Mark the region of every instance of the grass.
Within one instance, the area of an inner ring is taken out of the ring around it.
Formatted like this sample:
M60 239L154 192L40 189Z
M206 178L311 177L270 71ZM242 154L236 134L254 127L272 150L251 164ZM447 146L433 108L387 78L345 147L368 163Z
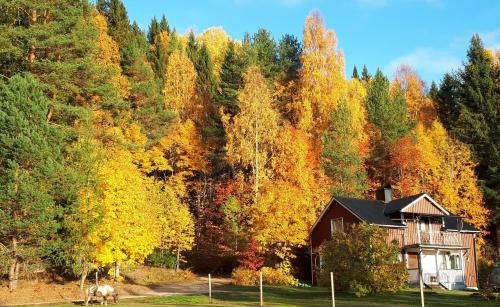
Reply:
M259 306L259 292L258 287L222 286L213 290L213 301L211 305L207 295L182 295L149 297L133 299L125 299L120 301L120 306L159 306L163 305L178 306ZM264 301L266 306L331 306L331 295L328 289L315 287L309 288L271 287L267 285L264 289ZM398 294L376 295L358 298L351 294L337 294L336 299L336 306L420 306L420 294L418 289L407 289ZM463 291L454 291L426 290L425 295L426 306L466 306L470 307L479 306L483 307L490 306L498 306L498 302L485 301L469 292ZM58 305L58 307L75 306L70 304Z

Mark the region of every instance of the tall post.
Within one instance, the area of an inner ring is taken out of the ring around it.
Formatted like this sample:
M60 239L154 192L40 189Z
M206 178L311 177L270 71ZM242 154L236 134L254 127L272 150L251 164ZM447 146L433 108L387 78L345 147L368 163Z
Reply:
M422 251L420 247L419 249L419 257L418 261L419 267L419 278L420 290L421 302L421 306L424 307L425 305L424 301L423 282L423 274L421 257Z
M262 270L259 274L260 291L260 306L263 306L263 289L262 274Z
M209 272L208 276L209 286L209 302L212 303L212 292L211 279L211 275Z
M335 307L335 303L334 288L334 281L333 272L330 272L331 282L331 288L332 302L332 306Z

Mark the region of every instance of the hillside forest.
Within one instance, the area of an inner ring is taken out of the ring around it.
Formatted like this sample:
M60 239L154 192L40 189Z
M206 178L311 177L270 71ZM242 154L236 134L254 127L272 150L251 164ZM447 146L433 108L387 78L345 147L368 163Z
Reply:
M445 74L439 84L426 85L410 66L399 66L391 81L380 70L369 72L363 63L347 74L342 53L334 30L326 28L319 12L312 12L305 20L301 39L290 34L277 38L264 28L235 41L220 27L209 28L200 33L178 33L165 16L153 18L147 30L130 21L121 0L50 0L12 0L0 1L0 275L9 279L12 290L25 272L46 271L83 281L94 269L145 262L153 253L167 253L176 259L176 265L197 272L228 274L241 263L263 264L301 275L310 228L332 195L373 198L378 188L390 183L396 198L426 192L452 212L481 230L480 255L485 259L493 257L494 225L499 221L499 151L500 51L485 49L479 35L472 36L463 67Z

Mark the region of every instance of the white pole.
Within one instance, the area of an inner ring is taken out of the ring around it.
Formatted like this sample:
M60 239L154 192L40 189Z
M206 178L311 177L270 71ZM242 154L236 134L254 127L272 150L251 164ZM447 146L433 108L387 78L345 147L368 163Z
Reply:
M420 290L421 302L421 306L423 307L425 306L424 301L423 283L423 277L422 264L421 257L422 251L423 250L419 249L419 278Z
M333 272L330 272L331 282L331 288L332 302L332 306L335 307L335 303L334 288L334 281Z
M262 277L262 273L261 271L259 275L260 285L260 306L263 306L263 292Z
M209 302L212 303L212 293L211 278L211 274L208 274L209 288Z

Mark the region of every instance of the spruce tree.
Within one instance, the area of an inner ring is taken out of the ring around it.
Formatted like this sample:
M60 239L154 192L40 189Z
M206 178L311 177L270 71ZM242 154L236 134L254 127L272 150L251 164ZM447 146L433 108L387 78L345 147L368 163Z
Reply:
M332 114L332 124L328 131L325 132L323 140L324 146L322 154L322 166L326 175L330 177L334 183L332 190L332 194L338 196L357 197L361 197L367 188L367 178L363 163L364 162L359 153L353 140L353 135L359 133L354 127L352 123L352 114L347 104L347 99L341 99L336 109Z
M439 88L434 98L437 103L436 106L438 115L441 121L447 129L447 130L451 131L454 124L458 118L459 112L458 93L460 84L458 78L454 74L446 73L443 78Z
M354 66L351 78L356 79L360 80L359 79L359 77L358 73L357 68L358 67Z
M301 66L300 58L301 52L301 44L295 36L289 34L285 34L280 40L278 48L278 54L279 68L284 76L280 78L284 81L289 81L294 80L298 78L298 72Z
M392 143L404 136L414 127L414 123L408 119L406 102L403 95L400 90L395 90L396 92L392 96L389 92L389 80L384 76L380 70L377 70L372 82L369 87L365 103L367 108L368 118L371 123L380 131L385 141Z
M369 82L371 79L371 77L366 66L367 65L363 65L362 73L361 77L361 81L362 80L366 82Z
M251 42L251 61L259 66L264 76L270 81L275 80L279 71L279 67L277 53L277 48L276 44L269 31L261 28L253 36Z
M155 40L157 36L160 32L159 25L157 20L156 17L152 17L154 18L152 19L149 27L147 36L149 42L152 46L155 42Z
M452 133L465 143L470 144L475 158L478 163L478 174L483 183L483 188L487 202L491 208L497 210L497 217L500 221L500 177L498 170L500 163L499 120L500 84L498 80L498 68L494 66L492 57L484 48L480 38L477 34L472 37L464 69L459 73L460 81L458 92L458 116L452 127Z
M230 42L226 50L224 60L221 67L220 76L220 91L216 99L217 103L224 108L224 112L233 116L237 114L239 110L237 98L238 90L243 86L243 72L245 68L244 62L236 52L234 43Z
M165 16L166 15L162 15L162 18L159 24L159 31L162 32L170 33L171 32L170 29L168 22Z

